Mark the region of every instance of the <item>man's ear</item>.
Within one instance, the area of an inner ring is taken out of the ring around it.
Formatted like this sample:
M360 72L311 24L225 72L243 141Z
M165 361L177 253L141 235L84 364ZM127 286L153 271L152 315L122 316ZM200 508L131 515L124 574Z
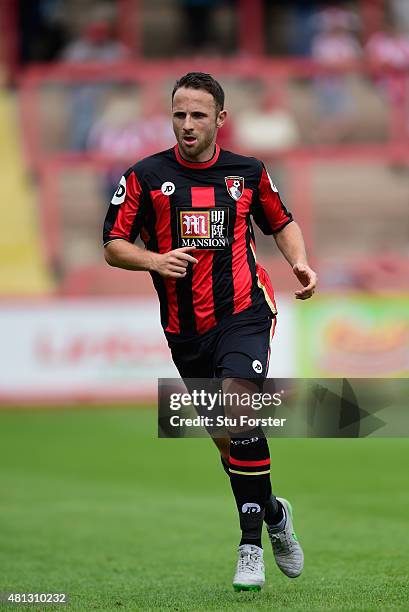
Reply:
M218 128L222 127L225 122L227 115L227 111L225 110L223 110L219 112L216 120L216 124L217 128Z

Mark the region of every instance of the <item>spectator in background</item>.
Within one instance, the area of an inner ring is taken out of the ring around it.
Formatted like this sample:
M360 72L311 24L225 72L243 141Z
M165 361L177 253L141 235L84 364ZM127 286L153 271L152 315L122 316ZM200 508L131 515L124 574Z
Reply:
M18 22L19 44L19 58L22 64L30 62L47 62L55 60L59 55L67 40L66 24L64 19L63 4L63 0L18 0Z
M318 32L312 40L312 54L315 59L327 65L338 67L354 61L361 56L361 47L357 39L355 32L357 31L359 23L357 16L349 11L339 8L333 7L319 11L312 20Z
M111 20L99 18L89 22L81 32L78 38L70 42L64 50L61 57L63 61L74 63L92 62L97 63L110 63L126 59L129 55L127 48L116 39L113 25ZM72 115L70 135L70 150L81 151L85 149L89 131L94 121L99 105L111 86L108 82L100 83L95 82L75 87L72 102Z
M296 121L282 100L281 87L260 97L259 103L245 109L238 113L235 125L235 138L237 146L246 151L257 151L261 153L296 146L299 142L300 136Z
M394 16L396 22L401 24L401 26L404 30L409 31L409 4L408 0L389 0L389 9Z
M175 143L173 131L170 126L168 118L159 100L151 101L148 108L137 109L139 105L134 89L127 86L123 86L112 93L99 118L90 130L87 142L87 150L116 157L122 160L127 159L132 160L152 154L155 150L168 148Z
M286 3L279 3L281 8L284 12L284 17L286 24L286 35L289 54L297 56L308 56L311 51L312 38L314 33L313 30L314 16L316 12L317 5L320 4L320 0L286 0Z
M187 45L186 51L190 52L210 54L219 52L217 42L212 25L212 19L215 8L223 3L223 0L179 0L184 16L183 35Z
M374 33L369 39L365 48L366 56L369 62L374 68L379 70L400 71L409 69L409 36L408 32L404 30L396 19L390 16L385 22L385 30ZM382 93L386 95L390 103L397 104L401 103L406 95L405 88L405 82L394 74L390 73L377 76L375 80Z
M362 49L355 33L358 24L357 17L351 12L338 8L329 8L317 13L314 19L315 25L319 32L313 37L311 53L312 58L322 65L333 70L333 72L315 80L315 91L318 98L319 122L319 136L320 140L335 142L343 140L353 131L355 118L354 102L349 89L347 77L341 73L337 74L338 69L342 69L360 59L362 55Z
M82 31L79 37L69 43L62 53L62 60L72 62L110 62L125 59L128 55L128 51L126 47L116 39L113 25L109 20L103 19L97 19L88 23Z
M151 96L148 104L141 106L140 99L133 86L123 85L112 92L105 104L100 116L91 128L87 140L87 150L102 155L108 156L118 160L108 172L106 178L106 194L110 197L115 190L122 173L123 164L132 160L147 156L158 150L167 149L175 144L175 137L162 101L158 96Z

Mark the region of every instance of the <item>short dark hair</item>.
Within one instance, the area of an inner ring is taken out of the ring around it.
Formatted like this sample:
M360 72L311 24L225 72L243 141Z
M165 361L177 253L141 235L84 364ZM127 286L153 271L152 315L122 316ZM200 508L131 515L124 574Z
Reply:
M172 93L172 104L173 102L174 96L177 90L182 87L201 90L205 90L213 96L215 103L217 113L224 109L225 94L220 84L208 73L196 72L189 72L176 81Z

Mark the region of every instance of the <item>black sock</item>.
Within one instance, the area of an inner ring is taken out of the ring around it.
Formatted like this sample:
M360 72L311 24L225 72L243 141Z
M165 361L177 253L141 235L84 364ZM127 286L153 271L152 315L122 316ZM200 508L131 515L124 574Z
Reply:
M280 523L284 517L284 513L282 505L272 493L270 498L267 502L265 508L265 513L264 520L267 525L275 525Z
M270 461L268 445L263 433L259 427L246 433L246 438L239 438L231 437L230 448L229 468L231 485L238 509L242 536L240 544L251 544L262 547L261 538L265 506L271 495L270 472Z
M282 505L272 493L270 497L266 503L264 520L267 525L275 525L280 523L284 517L284 511ZM230 478L229 466L229 462L224 459L222 455L220 455L221 463L224 471Z

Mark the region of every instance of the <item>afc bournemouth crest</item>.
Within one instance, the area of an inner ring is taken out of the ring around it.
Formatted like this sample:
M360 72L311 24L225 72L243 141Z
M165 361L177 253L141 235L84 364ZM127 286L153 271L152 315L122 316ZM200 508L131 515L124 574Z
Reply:
M236 201L238 201L242 195L244 190L244 178L239 176L228 176L230 177L225 177L225 181L228 193Z

